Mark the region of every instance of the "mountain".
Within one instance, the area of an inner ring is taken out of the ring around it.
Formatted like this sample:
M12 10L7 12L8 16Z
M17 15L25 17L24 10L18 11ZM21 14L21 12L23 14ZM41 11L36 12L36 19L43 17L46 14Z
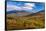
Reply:
M7 14L15 13L20 12L27 12L23 10L22 11L14 10L10 11L7 11Z
M45 10L41 10L43 11L39 11L39 12L28 15L29 16L41 15L44 15L45 14Z
M41 15L45 13L45 10L44 10L34 13L30 12L32 13L27 12L24 10L20 11L16 10L11 10L13 11L8 11L7 14L11 14L14 13L18 16L30 16Z
M16 11L7 11L9 12L5 12L8 14L16 13Z
M18 16L24 16L32 14L32 13L27 12L24 10L20 11L16 10L11 10L13 11L8 11L7 14L11 14L14 13Z

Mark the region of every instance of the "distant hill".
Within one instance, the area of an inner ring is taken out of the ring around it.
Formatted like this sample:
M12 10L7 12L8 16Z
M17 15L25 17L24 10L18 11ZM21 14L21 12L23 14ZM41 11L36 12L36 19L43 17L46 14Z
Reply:
M8 11L7 14L11 14L14 13L18 16L24 16L32 14L32 13L27 12L24 10L20 11L16 10L11 10L13 11Z
M45 14L45 10L41 10L43 11L39 11L39 12L28 15L29 16L33 16L38 15Z
M16 13L16 11L7 11L9 12L5 12L8 14Z
M7 14L11 14L14 13L18 16L29 16L40 15L45 13L45 10L40 11L36 13L31 13L33 12L30 13L23 10L21 11L15 10L13 11L8 11Z
M7 14L17 13L18 12L27 12L23 10L22 11L14 10L10 11L8 11Z

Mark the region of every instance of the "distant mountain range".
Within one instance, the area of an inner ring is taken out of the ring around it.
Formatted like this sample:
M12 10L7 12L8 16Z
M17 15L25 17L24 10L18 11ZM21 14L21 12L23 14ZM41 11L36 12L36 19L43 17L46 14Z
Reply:
M22 11L14 10L10 11L7 11L7 14L15 13L20 12L27 12L23 10Z
M7 14L11 14L14 13L18 16L22 16L29 15L41 14L44 14L45 12L45 10L40 11L35 13L30 12L32 13L30 13L23 10L21 11L13 10L15 11L8 11Z

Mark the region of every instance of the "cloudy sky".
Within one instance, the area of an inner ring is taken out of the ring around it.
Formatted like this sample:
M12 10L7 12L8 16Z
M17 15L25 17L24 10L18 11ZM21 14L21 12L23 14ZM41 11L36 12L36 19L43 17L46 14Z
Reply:
M7 11L17 10L20 11L24 10L28 12L36 12L40 11L44 9L44 4L42 3L31 3L27 2L29 3L25 2L7 2Z

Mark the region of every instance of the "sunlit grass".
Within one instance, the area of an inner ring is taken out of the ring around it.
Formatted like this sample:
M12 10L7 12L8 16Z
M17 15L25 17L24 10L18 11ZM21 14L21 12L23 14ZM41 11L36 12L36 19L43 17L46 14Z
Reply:
M15 14L11 15L8 16L7 14L7 25L8 29L23 29L28 28L26 29L30 28L32 29L33 28L43 28L44 26L44 16L15 16Z

